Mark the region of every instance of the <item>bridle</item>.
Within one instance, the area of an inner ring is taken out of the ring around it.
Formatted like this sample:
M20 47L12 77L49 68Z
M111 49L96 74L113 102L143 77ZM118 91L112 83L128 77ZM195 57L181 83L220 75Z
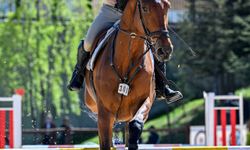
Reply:
M140 38L146 41L146 44L147 48L142 54L139 58L139 60L143 57L144 57L145 54L151 50L151 51L153 54L156 50L155 45L156 44L152 41L153 37L157 36L157 40L160 39L161 36L164 35L168 38L170 38L169 31L167 29L161 30L156 31L152 32L148 29L145 23L145 21L142 13L141 0L137 0L136 2L136 6L135 7L138 7L140 19L145 35L137 35L136 33L128 31L123 29L118 26L117 25L118 30L130 36L130 39L139 38ZM136 8L135 9L136 12Z
M145 24L145 22L142 12L141 4L141 0L137 0L137 4L139 11L140 19L145 33L147 37L151 37L149 38L156 36L161 37L159 36L164 35L168 37L169 39L170 35L169 37L169 32L166 28L166 30L160 30L152 32L150 32L150 31Z
M151 32L146 25L145 22L142 12L141 3L142 3L141 0L137 0L137 2L136 6L138 7L140 19L145 35L141 36L143 35L137 35L136 33L132 32L130 32L126 30L119 28L119 30L128 34L132 37L130 38L136 38L136 37L146 40L148 44L153 45L152 41L150 40L154 37L158 37L159 38L163 35L164 35L168 38L170 37L169 35L169 31L167 29L163 30L160 30Z
M171 36L169 36L169 32L167 29L163 30L160 30L152 32L147 28L142 12L141 4L141 0L137 0L137 3L135 7L138 7L139 10L140 20L142 24L145 35L139 35L133 32L128 31L123 29L118 26L116 28L123 33L124 33L130 36L130 38L129 43L131 42L132 39L137 38L143 39L145 42L147 47L142 54L138 57L137 61L130 65L124 77L123 77L120 75L118 70L115 65L114 60L114 41L113 43L113 47L111 50L110 64L111 66L118 78L121 82L127 84L125 85L129 85L138 73L144 66L144 57L150 50L153 54L156 50L155 47L155 43L153 43L152 39L157 36L157 39L160 39L161 36L164 35L168 38ZM133 67L138 65L139 63L139 65L132 74L130 78L129 77L130 72L131 72ZM130 43L129 45L128 51L129 49L130 51Z

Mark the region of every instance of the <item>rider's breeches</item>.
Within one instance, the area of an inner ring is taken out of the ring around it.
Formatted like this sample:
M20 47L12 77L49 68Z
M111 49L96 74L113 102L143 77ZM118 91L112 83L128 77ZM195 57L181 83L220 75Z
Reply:
M93 43L94 43L95 39L97 36L102 30L110 28L115 22L121 18L122 13L113 7L106 4L103 4L103 5L100 10L98 15L97 16L94 20L91 26L88 30L84 43L84 48L86 51L90 51Z

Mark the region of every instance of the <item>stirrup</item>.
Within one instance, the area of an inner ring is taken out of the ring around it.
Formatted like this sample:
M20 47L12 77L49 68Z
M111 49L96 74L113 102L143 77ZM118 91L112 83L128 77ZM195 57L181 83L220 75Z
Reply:
M169 104L170 104L182 99L183 97L184 96L180 93L182 92L176 91L175 95L171 97L167 97L166 95L166 103Z
M183 94L182 96L181 92L177 91L175 91L176 93L172 96L168 96L160 92L157 97L158 100L165 100L167 104L170 104L182 99L183 98Z

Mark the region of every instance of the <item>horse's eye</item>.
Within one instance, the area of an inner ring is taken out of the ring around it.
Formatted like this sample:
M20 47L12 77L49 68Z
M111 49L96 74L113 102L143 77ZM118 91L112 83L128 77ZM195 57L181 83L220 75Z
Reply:
M148 11L148 7L144 6L143 5L142 9L144 13L147 13Z

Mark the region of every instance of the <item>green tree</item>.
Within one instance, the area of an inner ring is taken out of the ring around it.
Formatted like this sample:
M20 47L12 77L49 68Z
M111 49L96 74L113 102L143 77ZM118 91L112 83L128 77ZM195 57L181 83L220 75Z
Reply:
M250 6L250 2L245 0L235 0L237 1L229 0L225 0L225 20L223 25L226 30L225 35L225 43L227 46L228 50L233 52L234 53L227 64L226 63L225 67L228 71L229 72L234 74L238 85L245 85L245 86L249 85L250 65L249 61L250 57L250 41L249 43L250 35L250 11L249 13Z
M189 0L189 11L183 22L179 26L179 31L182 35L196 52L197 56L195 57L188 55L186 50L182 50L186 47L179 47L176 53L176 61L172 62L170 66L175 67L179 65L177 76L181 79L178 83L187 95L192 97L197 96L201 96L201 90L213 91L219 94L226 94L229 92L233 92L239 86L245 86L242 82L238 81L239 76L246 76L245 72L243 75L244 70L249 67L249 63L244 62L243 59L239 58L235 50L237 49L238 52L242 51L247 52L249 47L246 43L250 42L245 39L249 39L246 33L249 33L249 22L244 24L246 28L238 27L234 22L240 19L245 21L244 17L249 16L248 6L245 10L241 9L238 9L239 12L233 10L229 4L231 2L224 0ZM243 1L238 0L231 4L236 8L238 5L247 6L242 4ZM240 29L241 35L237 34L237 28ZM234 42L240 40L241 38L245 43L241 42ZM243 58L248 58L245 54ZM231 46L236 44L238 46ZM245 3L249 3L246 0ZM239 19L232 19L237 18Z
M24 115L30 115L34 122L32 126L36 126L36 122L39 114L51 112L55 115L61 115L71 113L80 114L79 99L77 93L68 91L66 87L74 67L78 43L83 37L93 18L92 10L89 6L89 1L81 0L46 0L24 1L17 0L11 1L0 0L0 3L11 8L7 13L0 7L1 22L0 23L0 59L0 80L1 96L10 96L15 88L20 87L24 87L26 92L23 104Z

